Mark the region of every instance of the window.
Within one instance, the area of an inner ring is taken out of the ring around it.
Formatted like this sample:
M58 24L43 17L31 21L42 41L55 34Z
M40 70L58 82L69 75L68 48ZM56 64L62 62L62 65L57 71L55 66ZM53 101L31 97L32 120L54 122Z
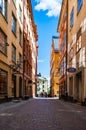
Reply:
M22 10L20 6L19 7L19 18L22 23Z
M16 49L14 45L12 45L12 61L16 62Z
M22 57L20 53L19 54L19 61L23 60L22 59Z
M70 49L69 57L70 55L70 62L72 60L74 55L74 50L72 46Z
M14 15L12 13L12 31L15 35L16 33L16 19Z
M81 28L80 28L77 34L77 44L76 42L77 49L77 53L81 48Z
M19 63L21 66L22 60L22 56L19 52Z
M0 0L0 11L5 18L7 19L7 0Z
M7 37L4 32L0 29L0 51L7 55Z
M74 8L73 6L70 16L70 27L73 27L74 23Z
M44 80L43 83L44 85Z
M20 28L19 30L19 42L21 46L22 44L22 33Z
M4 71L0 69L0 96L7 96L7 72Z
M82 6L82 0L77 0L77 4L78 14Z

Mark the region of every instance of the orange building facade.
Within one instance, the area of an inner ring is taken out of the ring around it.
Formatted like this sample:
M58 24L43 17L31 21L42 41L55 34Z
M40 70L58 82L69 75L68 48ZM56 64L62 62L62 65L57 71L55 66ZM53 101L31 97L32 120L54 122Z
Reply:
M56 96L59 97L59 81L58 72L59 58L59 54L58 45L59 37L57 37L53 36L52 39L51 53L50 62L50 87L51 95L52 97Z
M59 44L60 56L59 67L60 75L59 82L60 96L62 95L66 95L65 94L67 90L67 83L66 78L67 80L67 74L66 70L67 66L67 49L66 51L67 43L67 0L63 0L62 3L61 11L59 21L58 27L57 31L59 32Z

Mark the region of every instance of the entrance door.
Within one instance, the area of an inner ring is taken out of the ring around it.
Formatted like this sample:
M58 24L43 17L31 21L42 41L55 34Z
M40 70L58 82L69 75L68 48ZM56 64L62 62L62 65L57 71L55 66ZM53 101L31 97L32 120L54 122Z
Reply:
M73 77L70 77L69 80L69 96L73 96Z
M22 79L23 78L19 77L19 96L21 99L22 95Z
M81 101L82 97L82 73L81 72L77 74L76 77L76 93L77 97L76 95L78 101Z
M14 75L12 75L13 82L14 88L14 98L16 98L16 76Z

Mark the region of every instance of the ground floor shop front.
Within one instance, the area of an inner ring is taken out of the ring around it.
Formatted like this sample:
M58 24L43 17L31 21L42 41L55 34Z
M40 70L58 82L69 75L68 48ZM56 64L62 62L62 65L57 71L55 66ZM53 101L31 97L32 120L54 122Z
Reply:
M9 64L8 66L8 64L1 61L0 62L0 100L6 99L19 98L23 97L23 75L21 69L19 72L15 73L13 71L10 66Z
M68 75L68 83L67 87L68 95L71 99L81 102L83 102L85 100L86 96L86 68L82 68L78 69L75 73L69 74Z

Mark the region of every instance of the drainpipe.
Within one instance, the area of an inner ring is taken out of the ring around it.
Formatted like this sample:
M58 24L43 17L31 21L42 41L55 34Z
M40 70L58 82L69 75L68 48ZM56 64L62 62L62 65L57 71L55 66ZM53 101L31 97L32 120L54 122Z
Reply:
M66 34L66 85L65 92L68 92L67 87L68 87L67 84L67 78L68 80L67 74L67 70L68 58L68 0L67 1L67 21Z
M68 88L67 87L68 87L67 78L68 80L67 74L67 70L68 58L68 0L67 1L67 24L66 33L67 31L66 39L66 92L68 92Z
M23 2L23 34L22 45L23 57L23 88L22 91L23 89L22 95L23 93L23 99L24 97L24 0Z

